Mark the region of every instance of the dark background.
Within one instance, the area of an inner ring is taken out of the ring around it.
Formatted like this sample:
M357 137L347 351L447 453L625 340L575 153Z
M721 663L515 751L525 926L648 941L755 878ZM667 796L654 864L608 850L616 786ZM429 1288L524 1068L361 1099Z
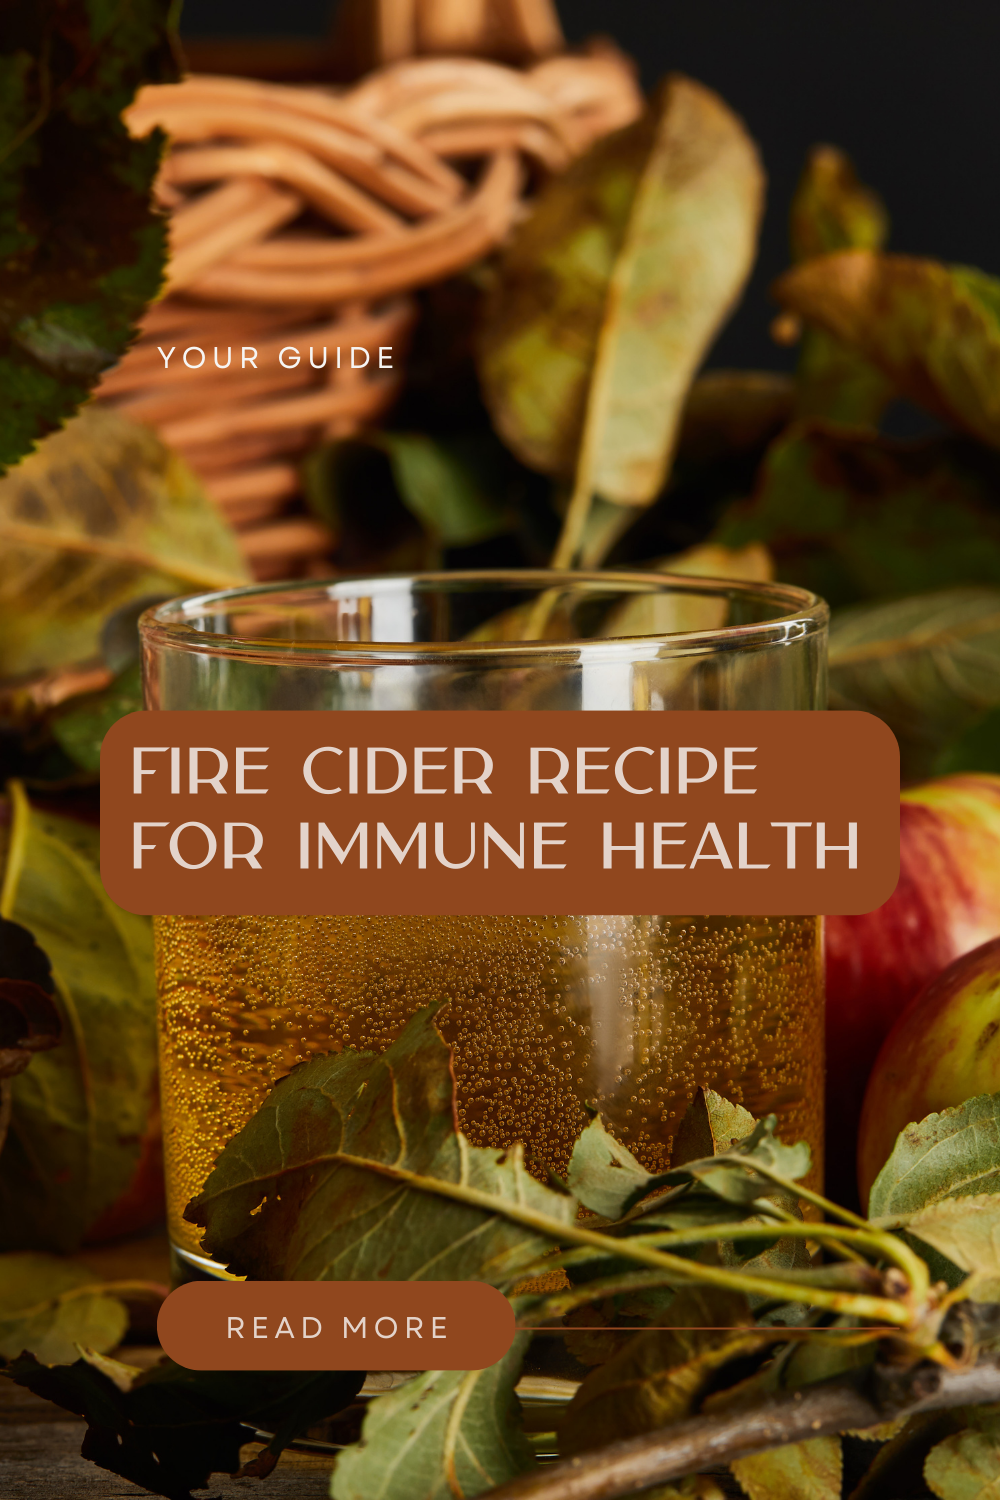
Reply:
M741 308L712 351L712 365L785 367L790 355L771 344L767 330L772 312L765 293L769 281L784 267L787 207L806 152L813 143L830 142L848 150L863 178L882 193L892 216L892 249L974 265L1000 275L1000 4L995 0L557 0L568 39L576 43L597 32L611 35L638 60L646 87L671 68L688 73L717 89L742 115L760 145L771 183L758 269ZM190 36L324 35L336 0L185 0L183 33Z

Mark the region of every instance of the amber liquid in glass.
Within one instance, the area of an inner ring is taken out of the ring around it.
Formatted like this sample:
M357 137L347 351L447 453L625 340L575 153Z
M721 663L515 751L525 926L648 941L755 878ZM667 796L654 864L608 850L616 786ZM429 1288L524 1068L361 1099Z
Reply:
M675 1130L698 1085L710 1086L757 1115L775 1111L785 1140L808 1139L818 1174L822 1151L823 1031L819 922L816 918L508 917L231 917L157 918L161 1061L170 1235L176 1247L198 1255L200 1231L183 1221L183 1208L201 1189L221 1148L248 1121L274 1083L299 1062L348 1047L383 1050L419 1006L444 998L439 1027L454 1050L461 1126L475 1145L504 1147L520 1139L536 1168L564 1172L574 1140L587 1122L585 1102L597 1103L611 1129L650 1170L668 1166Z

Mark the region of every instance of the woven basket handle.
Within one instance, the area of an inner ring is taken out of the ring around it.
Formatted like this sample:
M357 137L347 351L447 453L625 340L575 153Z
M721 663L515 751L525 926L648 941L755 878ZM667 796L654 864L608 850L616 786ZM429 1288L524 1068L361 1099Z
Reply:
M480 56L526 65L564 49L565 43L553 0L342 0L336 25L334 46L339 65L337 73L359 75L368 69L416 55L441 54Z

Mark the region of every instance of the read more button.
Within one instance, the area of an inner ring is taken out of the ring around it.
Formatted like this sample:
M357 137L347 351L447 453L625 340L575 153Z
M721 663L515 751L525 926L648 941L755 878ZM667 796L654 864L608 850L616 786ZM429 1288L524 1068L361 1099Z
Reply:
M482 1369L499 1361L510 1348L515 1332L514 1308L499 1290L480 1282L189 1282L171 1293L161 1307L157 1329L162 1348L178 1364L188 1369L292 1371L351 1369Z

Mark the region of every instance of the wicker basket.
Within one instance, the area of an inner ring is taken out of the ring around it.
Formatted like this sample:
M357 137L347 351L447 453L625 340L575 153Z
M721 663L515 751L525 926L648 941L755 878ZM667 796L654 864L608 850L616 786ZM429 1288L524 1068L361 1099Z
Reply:
M156 430L187 459L241 537L246 556L259 578L323 571L333 538L320 524L295 510L300 456L324 437L346 435L384 415L399 390L415 308L410 292L464 268L500 244L521 212L530 184L563 168L598 137L631 121L642 106L632 67L620 53L604 46L584 55L554 56L525 71L476 58L411 58L379 69L346 91L201 75L143 91L126 117L137 135L160 124L172 139L158 190L171 219L171 258L165 295L148 313L139 341L102 382L98 395Z

